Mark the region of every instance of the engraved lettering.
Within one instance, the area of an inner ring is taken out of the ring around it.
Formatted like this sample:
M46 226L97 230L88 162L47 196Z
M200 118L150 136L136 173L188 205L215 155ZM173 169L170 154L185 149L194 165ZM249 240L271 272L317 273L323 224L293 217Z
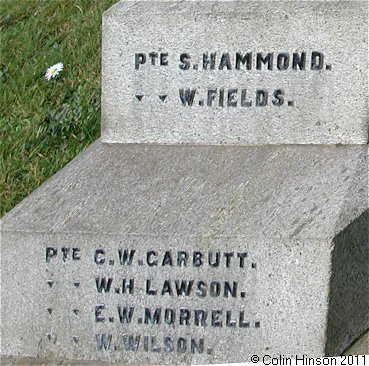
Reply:
M231 259L234 255L234 253L232 252L224 252L224 255L226 259L226 267L228 268L230 267L230 263Z
M95 279L97 290L100 293L106 293L110 292L111 285L113 280L113 278L108 278L108 279L105 277L95 277Z
M323 67L324 60L324 56L323 53L317 51L313 51L311 57L311 69L314 70L321 70Z
M250 323L245 321L244 312L245 311L240 311L239 316L239 328L249 328L250 324Z
M46 250L46 262L49 263L51 258L58 256L57 255L57 248L51 247L47 247Z
M193 257L193 266L195 267L199 267L203 265L203 254L200 252L194 252Z
M277 59L277 66L278 70L283 71L283 70L287 70L289 66L289 61L290 57L288 53L279 53Z
M211 267L218 267L220 263L220 252L215 252L215 261L213 258L214 252L210 252L209 254L209 258L208 262Z
M214 281L210 283L210 296L213 297L218 297L220 295L221 289L221 284L219 282L215 281Z
M69 253L70 249L70 248L63 247L62 249L61 247L61 250L63 254L63 260L65 263L68 258Z
M232 67L231 66L230 56L229 53L223 53L221 59L219 66L219 70L223 70L224 67L228 68L227 69L227 70L231 70Z
M183 251L179 251L177 255L177 264L179 267L183 266L187 266L188 258L189 258L189 254L187 252Z
M161 53L160 56L160 65L163 66L167 66L168 64L168 53Z
M124 349L127 351L132 351L136 352L138 349L140 342L141 337L140 335L136 336L130 335L123 335L123 337Z
M151 251L147 252L147 264L150 266L157 266L157 260L151 260L151 257L155 256L155 257L159 254L155 251Z
M247 95L247 89L242 89L241 94L241 107L249 107L253 104L252 103L251 101L247 101L246 99Z
M179 89L179 93L181 101L183 106L186 106L186 103L188 106L192 106L194 102L194 98L196 93L196 89Z
M180 313L179 324L182 325L190 325L189 321L191 317L191 313L188 309L184 308L180 308Z
M177 279L175 282L177 294L179 296L184 296L182 295L189 296L192 290L193 285L194 281L192 280L187 282L186 280L178 281Z
M105 317L101 315L102 311L105 309L105 305L103 304L97 304L99 305L95 305L95 322L105 322Z
M124 279L122 281L122 293L125 294L128 289L128 291L129 294L133 294L134 292L134 279L128 279L130 280Z
M177 352L180 353L185 353L187 350L187 340L184 338L180 337L177 342Z
M209 56L208 53L204 53L203 56L203 70L208 70L208 66L210 65L210 70L214 70L215 68L216 53L211 53L209 58Z
M156 336L152 336L151 339L151 352L159 352L161 351L161 347L157 346L156 341Z
M204 281L199 281L197 285L197 289L196 292L197 296L201 298L205 297L207 293L206 284Z
M238 90L236 89L229 89L228 92L228 101L227 103L228 107L236 107L237 105L237 100L235 98L236 93L237 95Z
M293 57L292 66L293 70L297 70L297 68L298 66L300 70L305 70L306 64L306 52L301 52L301 54L299 53L293 53Z
M232 297L236 298L237 296L237 286L238 288L237 282L232 281L232 287L228 281L227 280L224 284L224 297L228 298L229 294Z
M149 336L146 336L145 334L144 339L144 349L147 353L149 350Z
M207 311L203 310L196 310L194 311L195 315L195 325L197 326L201 326L205 327L207 324L206 325L206 320L208 315Z
M261 89L260 89L256 91L256 106L261 107L266 106L268 101L268 91Z
M130 324L134 313L134 307L126 307L118 306L118 313L119 315L120 323L124 324L125 323Z
M272 104L275 106L280 106L284 104L284 91L282 89L278 89L277 91L276 89L273 95Z
M157 294L157 290L156 289L152 289L151 286L151 279L147 279L149 280L146 280L146 294L151 295L155 295Z
M214 327L222 327L222 319L221 321L220 317L222 314L222 310L212 310L211 313L211 325Z
M143 53L136 53L135 56L135 69L138 70L141 64L142 65L146 63L146 55Z
M259 52L258 54L257 52L256 68L257 70L261 70L262 68L262 64L266 65L267 63L267 68L268 70L272 70L273 68L273 53L269 53L264 56L263 57L263 53Z
M251 70L252 66L252 53L250 52L246 53L243 57L241 54L242 53L237 52L236 55L236 67L234 67L238 70L240 70L240 68L241 62L243 66L244 65L246 64L246 70Z
M154 52L150 52L152 53L149 53L149 56L151 60L151 65L155 66L156 62L156 60L158 57L158 53Z
M232 311L226 311L226 326L229 327L235 327L237 322L235 321L237 320L232 320Z
M221 88L219 91L219 106L224 107L224 88Z
M164 316L164 322L169 325L171 325L175 323L176 315L176 313L174 309L165 309Z
M151 315L151 311L149 308L145 308L145 312L144 321L145 324L160 324L161 322L161 308L156 308L153 315L152 313Z
M164 340L164 351L168 353L173 352L174 350L173 339L170 337L165 337Z
M217 93L217 89L210 89L208 90L207 99L207 106L209 106L210 107L215 98Z
M193 354L197 352L197 353L202 354L204 351L204 338L199 338L198 342L196 342L196 340L192 338L191 341L191 353Z
M190 55L187 53L182 53L180 56L181 65L180 63L179 68L182 70L188 70L190 67Z
M125 250L119 249L118 252L119 260L121 265L132 265L133 258L136 251L134 250L130 250L129 252L126 248Z
M162 266L168 265L173 266L173 261L171 251L166 251L162 262Z
M96 342L97 350L109 350L110 348L111 343L112 339L112 334L96 334Z
M80 254L79 256L80 249L78 248L72 248L72 259L75 260L80 260Z
M105 259L104 254L105 256L105 251L102 249L97 249L95 252L94 258L94 262L99 265L101 265L105 263Z
M239 264L240 268L244 268L245 266L245 258L247 257L247 253L243 252L239 252L238 251L237 256L240 259Z
M161 295L170 294L168 295L173 296L173 291L172 289L170 280L165 280L164 283L162 290Z

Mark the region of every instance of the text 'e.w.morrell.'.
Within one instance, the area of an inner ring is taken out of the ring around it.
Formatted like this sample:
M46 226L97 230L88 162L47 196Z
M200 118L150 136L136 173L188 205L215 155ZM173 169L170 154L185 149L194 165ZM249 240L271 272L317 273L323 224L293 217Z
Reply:
M124 1L105 14L103 26L103 126L102 137L104 142L152 143L247 144L277 144L284 143L309 144L366 143L368 115L368 39L367 3L363 1L342 2L320 1L271 2L229 1L166 1L138 2Z

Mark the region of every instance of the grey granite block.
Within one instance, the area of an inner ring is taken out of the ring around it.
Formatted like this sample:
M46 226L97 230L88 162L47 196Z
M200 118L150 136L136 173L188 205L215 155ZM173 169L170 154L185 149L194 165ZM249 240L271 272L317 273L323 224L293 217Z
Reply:
M316 356L341 354L368 326L368 191L367 146L266 146L260 147L108 145L97 142L53 177L4 217L1 230L1 354L5 356L143 364L248 362L252 355Z
M252 144L366 144L368 139L368 1L156 1L122 1L106 12L103 21L102 82L102 141L108 142L172 144L176 143L245 145Z

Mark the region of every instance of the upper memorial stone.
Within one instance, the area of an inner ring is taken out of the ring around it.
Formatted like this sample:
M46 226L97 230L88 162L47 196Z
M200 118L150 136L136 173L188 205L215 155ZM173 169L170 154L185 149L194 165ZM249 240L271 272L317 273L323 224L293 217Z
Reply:
M103 71L102 136L103 142L141 143L250 144L366 144L368 137L368 9L366 1L339 2L321 1L256 2L233 1L122 1L105 13L103 21Z

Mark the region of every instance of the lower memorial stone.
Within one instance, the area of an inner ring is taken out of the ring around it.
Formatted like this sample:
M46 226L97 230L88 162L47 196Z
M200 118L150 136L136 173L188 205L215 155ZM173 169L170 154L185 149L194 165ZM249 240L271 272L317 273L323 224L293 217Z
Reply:
M366 146L334 147L312 146L254 147L108 145L97 142L11 211L1 222L1 351L3 355L102 361L139 364L216 363L249 361L252 355L292 357L338 355L368 327L368 264L367 150Z

